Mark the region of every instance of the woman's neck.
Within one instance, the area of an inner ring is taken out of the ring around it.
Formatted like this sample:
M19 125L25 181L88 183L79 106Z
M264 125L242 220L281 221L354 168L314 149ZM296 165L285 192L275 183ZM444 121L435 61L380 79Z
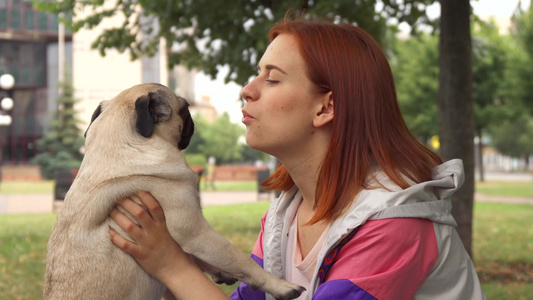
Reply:
M303 206L314 208L315 204L316 189L321 165L325 154L321 151L310 151L304 154L306 155L293 156L293 159L281 161L289 173L295 184L299 189L303 198Z

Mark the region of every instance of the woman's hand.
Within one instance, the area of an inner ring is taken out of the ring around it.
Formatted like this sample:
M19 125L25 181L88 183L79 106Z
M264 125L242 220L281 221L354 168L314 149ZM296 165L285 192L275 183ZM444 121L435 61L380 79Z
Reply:
M209 279L202 272L194 263L189 255L182 251L181 247L175 242L168 230L164 213L158 202L151 194L143 192L136 194L147 210L132 200L127 198L118 201L118 205L134 217L137 221L137 225L116 208L111 211L110 215L115 222L130 235L135 242L129 241L110 228L112 242L121 249L132 256L145 271L166 285L176 297L188 299L192 298L201 299L207 297L211 299L227 299L223 292Z
M177 267L181 261L189 260L188 255L182 251L178 244L172 238L167 228L165 216L161 207L155 198L150 193L140 193L137 195L148 211L141 206L130 199L125 198L118 201L118 205L133 216L139 224L139 226L133 222L115 207L110 214L114 221L132 237L136 243L131 242L118 234L111 228L111 236L113 243L133 257L144 270L154 277L162 281L172 273L172 269Z

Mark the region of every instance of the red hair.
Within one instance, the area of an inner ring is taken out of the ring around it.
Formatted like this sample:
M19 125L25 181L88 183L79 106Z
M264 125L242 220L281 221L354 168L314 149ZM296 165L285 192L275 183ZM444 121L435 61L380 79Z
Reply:
M405 124L398 103L392 73L386 57L375 40L361 29L349 24L337 24L315 21L291 21L287 19L272 26L269 34L270 42L281 34L289 34L296 39L301 54L306 64L308 77L319 89L321 93L332 92L335 112L331 141L326 155L319 171L315 203L316 211L309 223L313 224L322 220L332 221L341 215L361 190L367 188L367 176L374 166L378 166L395 184L404 189L410 186L406 178L416 183L424 182L431 179L431 170L443 161L438 155L416 140ZM295 184L284 166L280 164L277 169L263 184L263 188L270 190L288 190Z

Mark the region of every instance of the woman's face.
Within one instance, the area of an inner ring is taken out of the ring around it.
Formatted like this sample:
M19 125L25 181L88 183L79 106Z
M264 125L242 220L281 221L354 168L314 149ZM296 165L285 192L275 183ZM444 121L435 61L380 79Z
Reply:
M243 123L247 126L246 137L246 142L252 148L275 156L281 159L286 154L296 154L304 149L316 129L313 125L313 118L316 114L317 101L325 95L318 93L316 86L308 78L306 74L306 64L299 52L298 47L293 37L287 34L281 34L274 39L268 47L259 63L259 75L243 88L241 94L246 102L243 109Z

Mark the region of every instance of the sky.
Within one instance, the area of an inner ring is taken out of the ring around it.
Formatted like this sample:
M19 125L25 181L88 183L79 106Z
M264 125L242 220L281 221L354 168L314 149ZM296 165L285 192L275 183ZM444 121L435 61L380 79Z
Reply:
M471 1L475 14L481 16L490 16L511 17L513 13L519 2L519 0L479 0L477 1ZM522 6L524 9L528 8L530 4L530 0L522 0Z
M205 96L210 97L210 104L216 108L219 114L226 112L230 115L230 120L235 123L240 123L242 118L240 96L241 86L234 83L225 84L223 79L225 75L224 72L227 72L227 68L222 68L222 74L219 74L216 80L212 80L207 76L199 71L195 78L195 99L201 99ZM471 3L475 14L481 17L493 17L510 18L518 5L519 0L473 0ZM437 17L441 11L438 3L429 8L428 13L430 17ZM530 4L530 0L521 0L522 8L527 9Z

